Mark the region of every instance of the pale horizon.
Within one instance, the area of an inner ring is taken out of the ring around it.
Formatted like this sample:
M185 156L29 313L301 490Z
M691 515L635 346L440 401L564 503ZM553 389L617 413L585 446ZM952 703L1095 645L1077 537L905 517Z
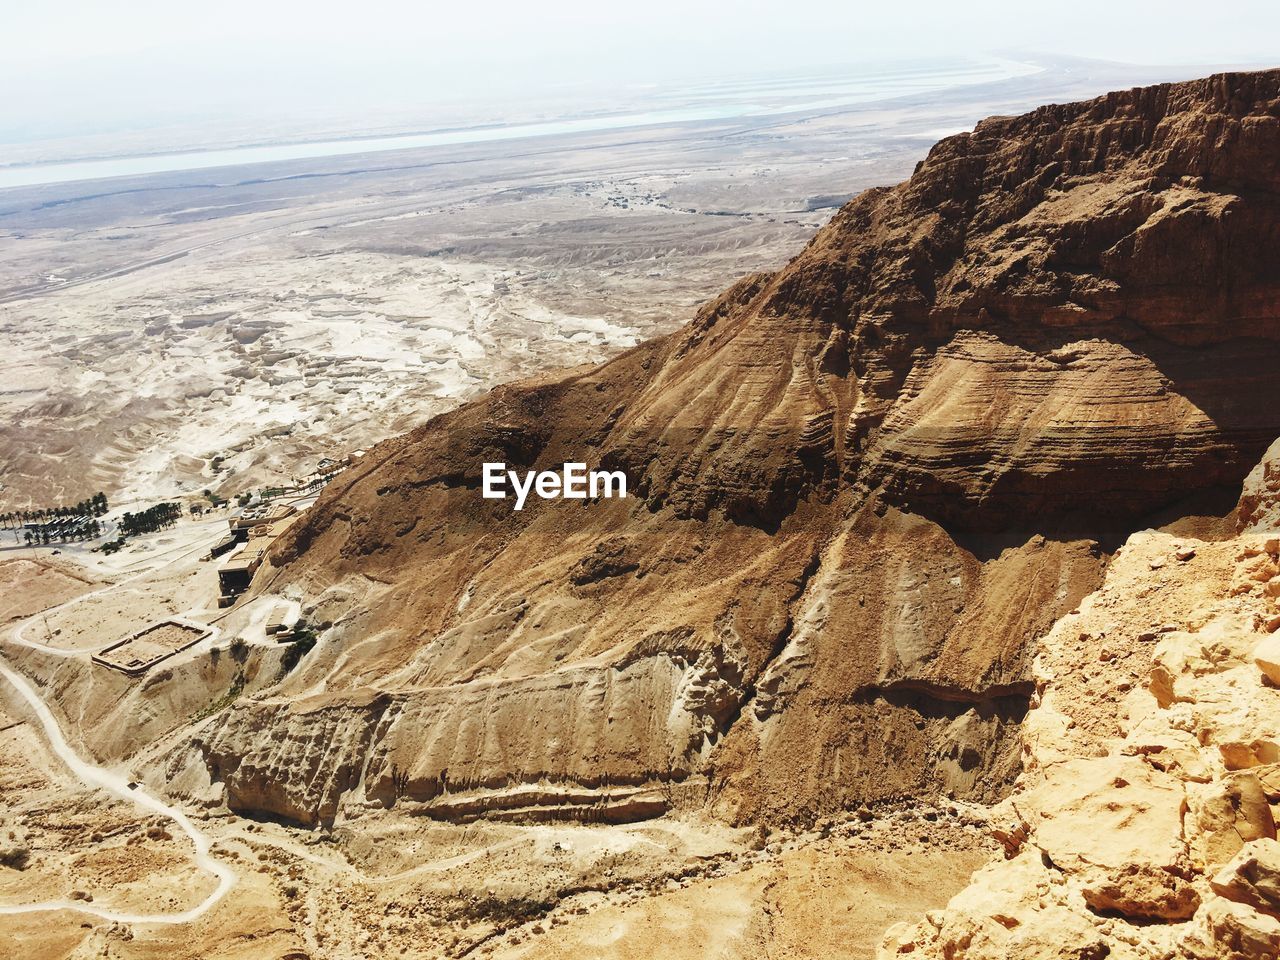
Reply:
M1047 54L1147 65L1265 66L1274 60L1280 8L1257 2L1233 4L1234 16L1204 21L1191 3L1160 4L1154 17L1148 4L1076 3L1070 20L1022 5L990 0L960 6L930 1L905 6L867 9L820 0L737 4L728 15L722 6L659 0L638 12L567 0L532 6L504 0L484 5L449 7L380 0L352 8L332 2L255 4L239 0L200 10L148 1L106 5L77 0L51 8L10 4L0 62L0 82L23 93L0 109L0 145L132 135L174 126L208 128L215 142L225 141L227 125L312 120L344 128L365 119L395 118L429 107L463 117L527 100L590 101L711 76L742 77L843 70L904 61Z

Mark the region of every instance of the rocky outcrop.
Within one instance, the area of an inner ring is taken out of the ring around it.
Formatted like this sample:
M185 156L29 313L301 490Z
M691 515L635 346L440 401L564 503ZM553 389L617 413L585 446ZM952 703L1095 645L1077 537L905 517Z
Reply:
M1004 808L1007 825L1000 832L1012 859L990 865L974 877L973 886L923 922L897 926L885 939L880 958L989 958L1013 956L1163 958L1235 960L1276 956L1280 946L1280 854L1273 811L1280 789L1274 770L1280 745L1280 690L1267 673L1274 636L1267 627L1276 611L1273 583L1280 583L1280 541L1251 533L1218 543L1186 543L1156 533L1134 535L1118 554L1103 587L1049 633L1037 662L1039 701L1026 720L1026 768Z
M333 822L340 800L360 779L363 755L367 750L375 726L388 705L386 695L349 697L336 700L302 700L292 703L273 703L269 709L257 708L254 720L273 732L271 736L258 738L247 750L243 740L227 732L237 730L238 713L232 713L210 738L196 742L213 783L222 783L228 808L252 815L266 815L309 825Z
M1273 839L1258 839L1245 844L1237 854L1210 882L1215 893L1227 899L1248 905L1255 909L1273 914L1280 912L1280 844Z
M329 771L280 756L260 768L301 791L300 809L328 810L331 785L349 783L343 803L416 802L443 810L452 783L459 791L699 784L704 803L727 818L803 819L856 802L937 792L990 800L1004 795L1019 771L1019 729L1033 689L1034 642L1098 586L1109 551L1135 529L1190 514L1224 513L1280 425L1274 373L1280 358L1280 205L1280 72L1148 88L990 121L937 145L905 184L859 195L782 271L742 279L675 335L647 343L598 368L502 388L373 451L337 481L282 542L255 587L321 595L336 587L356 598L277 697L283 703L303 692L349 711L348 698L390 697L400 706L369 738L308 746ZM580 461L628 474L629 500L533 501L521 511L479 495L482 464L494 460L524 471ZM262 737L286 736L290 714L269 698L230 711L218 737L224 756L256 756ZM1137 903L1124 863L1094 863L1098 903ZM1178 873L1145 911L1157 918L1193 908ZM275 804L257 773L225 781L242 805Z
M1280 531L1280 440L1276 440L1263 459L1246 478L1238 510L1241 529Z

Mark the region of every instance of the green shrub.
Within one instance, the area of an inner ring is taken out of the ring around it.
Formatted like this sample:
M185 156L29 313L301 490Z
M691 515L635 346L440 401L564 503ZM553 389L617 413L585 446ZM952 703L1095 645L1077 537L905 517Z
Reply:
M294 635L282 657L281 672L282 676L293 670L297 665L315 646L318 639L313 631L304 627L295 628Z

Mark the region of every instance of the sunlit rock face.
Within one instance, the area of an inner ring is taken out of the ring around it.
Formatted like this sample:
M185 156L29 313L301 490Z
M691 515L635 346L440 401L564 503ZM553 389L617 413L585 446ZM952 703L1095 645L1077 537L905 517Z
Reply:
M730 819L800 820L866 800L940 793L995 800L1016 778L1036 641L1100 584L1109 553L1133 531L1191 514L1225 513L1280 426L1280 74L1272 71L1141 89L987 122L938 144L905 184L860 194L782 271L746 277L703 308L689 326L590 370L505 387L370 451L282 542L254 588L296 593L324 629L319 647L273 697L239 702L197 748L174 748L172 769L206 766L232 806L310 823L341 818L348 809L398 805L434 818L633 819L696 805ZM627 500L530 502L522 511L479 495L484 462L551 471L572 460L627 473ZM1180 915L1195 905L1178 886L1149 915ZM1128 903L1141 894L1099 881L1098 903Z

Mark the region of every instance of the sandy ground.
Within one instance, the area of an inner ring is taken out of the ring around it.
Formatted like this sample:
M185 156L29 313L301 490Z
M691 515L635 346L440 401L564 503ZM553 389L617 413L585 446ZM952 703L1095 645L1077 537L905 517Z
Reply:
M883 926L942 906L951 892L988 856L982 849L922 847L909 851L878 851L872 842L840 840L819 842L732 875L683 885L675 881L661 894L608 905L558 924L532 924L494 949L494 957L548 960L643 960L659 956L676 960L711 960L725 956L792 958L838 955L856 960L872 960Z
M54 562L41 556L48 551L29 551L27 556L0 556L0 623L20 619L89 591L94 585L94 581L76 565Z
M199 902L213 886L213 880L192 869L189 849L180 836L176 841L163 819L144 815L129 804L98 791L85 789L53 758L39 733L20 711L0 711L0 848L27 850L29 857L25 870L0 869L0 902L10 905L74 897L77 891L89 895L96 906L114 910L146 912L180 910ZM3 694L7 701L11 695L7 685Z

